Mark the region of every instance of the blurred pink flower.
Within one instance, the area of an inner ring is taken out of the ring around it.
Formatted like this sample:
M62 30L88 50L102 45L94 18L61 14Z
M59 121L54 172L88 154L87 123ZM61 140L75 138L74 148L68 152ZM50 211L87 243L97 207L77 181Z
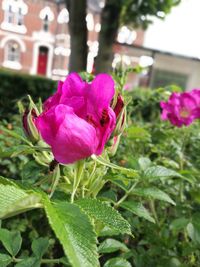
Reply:
M44 103L44 111L36 120L36 125L44 141L51 146L55 159L59 162L65 164L69 164L81 159L87 158L93 154L100 155L102 152L106 143L110 137L115 127L116 121L116 116L110 104L115 92L113 79L107 74L98 74L91 83L87 83L81 79L79 75L75 73L70 73L64 82L59 82L57 92Z
M174 125L178 127L180 127L184 125L188 126L189 125L196 119L200 118L200 91L199 89L195 89L189 92L177 93L172 93L168 101L166 102L160 102L160 105L162 109L162 113L161 116L162 120L168 120Z

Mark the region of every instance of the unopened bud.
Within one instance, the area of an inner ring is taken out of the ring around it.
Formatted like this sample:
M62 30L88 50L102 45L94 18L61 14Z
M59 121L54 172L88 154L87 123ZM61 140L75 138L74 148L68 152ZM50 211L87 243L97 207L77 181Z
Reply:
M36 142L40 140L40 136L38 131L35 125L35 122L34 122L37 116L35 109L31 109L31 110L26 109L23 115L22 121L23 125L23 128L24 132L28 139L29 139L33 142Z
M112 143L109 150L111 156L114 156L116 153L118 148L121 135L117 135L119 136L114 136L112 139Z
M114 111L115 113L117 119L122 110L124 106L124 102L122 96L119 94L117 97L117 101L115 106L114 109Z
M114 131L114 136L118 136L119 135L124 131L126 124L126 106L124 105L124 101L121 95L119 94L117 98L116 106L115 104L114 110L116 117L117 122L116 123L116 127Z

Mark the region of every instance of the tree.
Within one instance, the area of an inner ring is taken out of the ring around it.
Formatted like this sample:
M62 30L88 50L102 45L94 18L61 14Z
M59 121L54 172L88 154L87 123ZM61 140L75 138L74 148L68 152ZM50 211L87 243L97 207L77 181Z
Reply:
M88 49L87 44L87 32L86 19L87 0L66 0L66 2L69 12L69 23L70 41L71 53L70 57L69 68L70 72L74 71L78 72L86 70L87 60L87 53Z
M101 30L99 36L99 50L95 65L96 72L108 72L111 68L111 64L113 59L112 46L116 39L117 33L120 25L128 25L132 26L136 28L138 27L147 28L152 21L152 17L157 17L163 19L163 17L171 11L171 8L179 4L181 0L105 0L105 5L101 13ZM76 2L76 8L79 9L82 1L84 2L86 0L69 0L71 3ZM81 45L83 51L85 48L86 41L83 43L79 42L79 50ZM76 22L83 25L86 22L79 18ZM72 52L71 57L78 57L78 54ZM76 45L75 47L71 46L72 51L77 49ZM71 18L77 20L77 16L71 16ZM71 39L76 38L75 33L71 37ZM70 60L73 62L74 58ZM86 61L84 65L86 67ZM78 71L78 69L75 70Z

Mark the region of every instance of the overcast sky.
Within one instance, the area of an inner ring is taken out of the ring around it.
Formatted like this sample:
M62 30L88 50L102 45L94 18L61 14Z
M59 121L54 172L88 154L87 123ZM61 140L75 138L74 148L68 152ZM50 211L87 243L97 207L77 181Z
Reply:
M200 58L200 0L182 0L182 3L178 6L172 9L172 12L168 15L166 17L164 21L156 19L154 21L154 25L150 26L146 33L145 38L144 46L161 50L180 54Z

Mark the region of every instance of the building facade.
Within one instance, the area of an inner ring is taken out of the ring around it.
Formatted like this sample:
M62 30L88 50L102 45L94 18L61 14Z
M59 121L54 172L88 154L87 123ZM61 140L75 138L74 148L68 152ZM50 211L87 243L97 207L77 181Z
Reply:
M32 74L44 75L48 77L59 78L66 75L69 56L70 54L70 41L68 31L68 25L69 15L67 10L63 4L58 5L55 1L21 0L1 0L0 3L1 6L0 11L0 65L2 67L27 73Z
M69 14L63 1L43 0L0 0L0 66L8 69L35 75L43 75L55 79L64 79L68 71L68 67L70 52L70 37L68 28ZM88 33L88 58L87 71L91 72L94 65L94 58L97 56L99 43L98 42L98 35L101 29L100 16L104 1L94 0L88 0L88 10L86 18ZM130 44L135 43L142 46L143 38L143 31L138 34L134 31L129 31L127 27L122 27L119 32L119 39Z

